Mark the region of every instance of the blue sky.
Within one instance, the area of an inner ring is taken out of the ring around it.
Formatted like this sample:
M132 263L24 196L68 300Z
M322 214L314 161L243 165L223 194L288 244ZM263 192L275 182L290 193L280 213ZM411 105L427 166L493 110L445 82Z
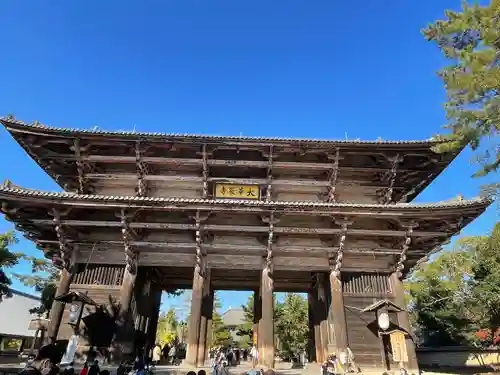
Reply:
M383 2L369 0L354 2L279 0L250 2L221 0L101 1L23 0L1 2L2 28L0 39L3 52L1 63L0 115L13 114L26 121L38 121L57 126L88 128L96 125L103 129L266 136L368 139L425 139L436 133L445 122L442 104L445 98L442 85L435 73L445 62L437 48L424 40L419 30L428 23L443 16L445 8L459 9L460 0L387 1ZM0 181L7 178L22 186L47 190L58 190L57 186L21 149L2 128L0 134ZM460 193L467 197L478 195L480 184L499 179L496 175L478 180L469 178L475 169L467 150L419 197L417 201L438 201L452 198ZM483 234L490 230L497 214L493 207L464 231L465 235ZM224 309L245 303L248 293L220 293ZM37 252L25 239L14 249L30 253ZM165 300L164 308L182 304L182 298ZM15 272L30 272L26 264L19 264ZM0 232L12 226L1 219ZM16 282L15 288L25 289Z

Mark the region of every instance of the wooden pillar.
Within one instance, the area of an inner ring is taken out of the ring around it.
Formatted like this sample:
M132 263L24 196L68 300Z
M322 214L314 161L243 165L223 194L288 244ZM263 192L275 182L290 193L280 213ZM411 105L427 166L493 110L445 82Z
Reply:
M197 366L201 367L204 365L206 357L207 334L208 328L208 320L211 315L211 311L213 308L213 304L211 303L211 299L212 295L211 290L210 270L208 268L203 283L201 313L200 321L199 338L197 360Z
M328 305L328 301L327 294L325 286L325 275L321 272L318 279L318 308L320 320L319 324L320 328L321 346L321 362L326 361L328 354Z
M46 339L50 341L57 339L58 333L62 318L64 310L65 304L54 300L49 314L49 319L50 319L46 335ZM74 274L73 270L61 269L59 283L55 295L57 297L65 294L69 292L70 285Z
M333 338L334 350L338 356L342 352L346 352L348 344L347 328L345 310L343 296L341 276L333 270L329 274L331 296L330 307L330 316L331 322L330 327L333 333Z
M308 324L309 328L308 343L308 361L312 363L312 362L316 362L315 342L314 331L314 319L313 315L314 307L314 293L310 290L308 293Z
M262 271L260 288L262 304L262 317L259 326L258 340L259 352L259 363L265 367L270 368L274 367L275 350L274 343L274 321L273 316L274 302L273 295L274 283L270 273L270 269L266 266Z
M152 348L156 341L156 334L160 312L162 290L158 289L155 285L151 285L150 312L150 316L147 321L147 325L146 330L147 330L148 342L147 346L148 350Z
M316 284L312 291L313 304L312 313L313 322L314 340L314 346L315 350L314 357L316 362L321 363L323 359L323 355L320 324L321 322L321 307L318 298L318 289Z
M137 267L133 270L127 265L125 268L123 279L120 291L120 295L119 319L119 324L124 325L128 317L129 312L131 304L133 292L137 274Z
M191 307L188 323L188 333L186 361L187 365L195 366L197 365L197 361L199 341L199 334L201 317L201 313L203 289L204 280L201 274L201 270L199 267L195 267L192 292Z
M416 354L415 345L411 336L410 337L411 330L408 312L406 311L406 304L405 300L404 287L402 282L399 277L398 272L393 272L395 273L391 274L390 280L396 304L405 309L402 311L397 313L398 324L402 329L408 333L406 336L406 347L407 351L408 361L405 365L407 366L406 369L413 373L418 373L418 366Z

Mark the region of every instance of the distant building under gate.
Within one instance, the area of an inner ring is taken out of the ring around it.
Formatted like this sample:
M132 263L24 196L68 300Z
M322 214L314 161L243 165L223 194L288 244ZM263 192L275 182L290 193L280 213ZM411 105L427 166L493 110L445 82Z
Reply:
M9 355L14 355L31 346L35 331L29 330L30 320L37 318L37 314L31 314L29 311L40 304L40 298L29 294L14 290L11 290L12 294L12 298L5 298L0 304L0 353L2 356Z

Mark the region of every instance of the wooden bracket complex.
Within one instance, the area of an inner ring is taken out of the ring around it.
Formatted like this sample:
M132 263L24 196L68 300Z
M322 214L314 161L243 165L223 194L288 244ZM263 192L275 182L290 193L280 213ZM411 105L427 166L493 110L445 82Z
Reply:
M127 216L126 210L122 208L121 213L122 239L124 247L125 254L126 268L129 273L136 275L137 270L138 266L139 256L137 252L133 248L131 244L131 240L133 240L133 232L130 226L129 219L130 221L130 216Z
M334 161L332 169L329 175L328 196L327 201L330 203L335 203L336 201L336 186L338 178L339 168L340 151L339 147L337 147L335 153Z
M405 237L400 255L398 261L395 266L395 270L397 277L401 279L403 276L403 272L405 268L405 262L407 257L407 253L411 245L412 241L413 229L419 225L415 222L411 222L402 226L406 227Z
M352 221L350 221L346 218L340 220L335 220L335 224L340 225L343 231L340 233L339 240L338 248L336 253L331 252L329 258L329 262L330 272L336 277L340 277L340 271L342 266L342 262L344 254L345 244L347 237L348 226L352 224Z
M73 249L67 238L66 233L61 222L61 216L66 216L69 212L69 210L62 212L54 208L52 212L54 227L58 241L60 254L60 259L53 259L57 262L60 261L61 265L64 269L68 270L72 267L71 261L73 254Z
M141 142L138 140L135 145L136 165L137 182L136 191L136 196L143 197L147 196L148 190L148 184L146 180L147 175L149 174L149 170L147 164L142 160L141 147Z

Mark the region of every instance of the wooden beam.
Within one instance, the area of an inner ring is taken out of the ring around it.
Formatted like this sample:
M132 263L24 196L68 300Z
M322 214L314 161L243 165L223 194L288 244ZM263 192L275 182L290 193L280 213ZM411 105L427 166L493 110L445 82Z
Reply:
M185 175L150 175L143 176L145 181L154 181L158 182L192 184L205 182L204 177ZM316 180L312 178L309 180L297 180L277 179L273 178L272 181L273 186L286 187L296 186L301 187L316 188L325 187L329 188L331 184L330 181L326 181ZM267 186L269 179L249 178L235 178L213 177L206 177L207 182L216 182L253 185L265 185ZM86 175L88 180L114 180L119 181L128 180L132 181L136 179L135 175L128 173L89 173ZM335 186L350 186L351 183L358 184L364 187L378 187L376 185L367 180L361 180L359 181L349 178L349 185L344 181L338 181ZM397 190L406 189L406 186L394 185L393 189ZM69 175L64 177L69 178L74 177Z
M283 234L322 235L342 234L342 228L316 228L294 227L283 227L274 227L274 233ZM241 233L264 233L268 232L268 228L261 226L237 225L207 224L203 228L208 231L234 232ZM135 229L180 230L195 230L195 224L162 223L154 222L131 222L128 227ZM371 236L406 237L406 231L398 230L357 229L349 229L350 235ZM117 221L106 221L98 220L94 221L86 220L60 220L63 225L80 227L121 227L121 223ZM413 237L448 237L451 233L441 232L413 231ZM28 222L38 225L51 225L52 221L45 219L33 219Z
M201 159L191 158L146 157L145 157L142 160L147 163L164 165L167 164L173 165L202 166L203 161ZM330 163L292 162L274 162L273 167L277 169L290 169L331 170L332 166ZM213 159L208 162L208 166L223 166L260 168L267 169L268 165L268 161L230 160L225 160ZM109 163L114 163L135 164L135 157L114 155L116 156L100 155L88 155L83 157L83 160L88 162ZM383 172L387 172L390 168L367 167L343 166L342 170L348 172L372 173ZM67 160L76 160L73 155L62 154L53 156L45 155L40 157L46 160L50 159ZM404 172L416 171L412 168L410 169L398 169ZM428 173L428 169L423 169L418 172ZM371 155L374 153L368 153Z
M299 254L308 257L317 257L324 258L325 254L338 252L339 247L295 246L273 245L273 251L282 257L289 256L295 256ZM134 247L139 252L151 252L151 249L158 249L160 252L167 249L172 250L179 250L179 253L192 253L196 247L196 243L191 243L144 241L130 241L130 245ZM257 253L265 254L266 250L266 246L262 245L246 245L243 247L230 244L208 244L206 243L201 246L205 252L212 253L219 253L223 254L230 253L236 254ZM374 255L400 255L401 251L396 249L380 248L375 248L345 247L342 253ZM87 247L91 248L97 245L102 245L108 248L115 246L117 247L122 245L122 241L114 240L97 240L81 241L77 240L70 243L79 246L80 248ZM427 254L427 251L422 249L409 249L408 251L418 256ZM58 244L57 240L37 240L37 243L44 244Z

